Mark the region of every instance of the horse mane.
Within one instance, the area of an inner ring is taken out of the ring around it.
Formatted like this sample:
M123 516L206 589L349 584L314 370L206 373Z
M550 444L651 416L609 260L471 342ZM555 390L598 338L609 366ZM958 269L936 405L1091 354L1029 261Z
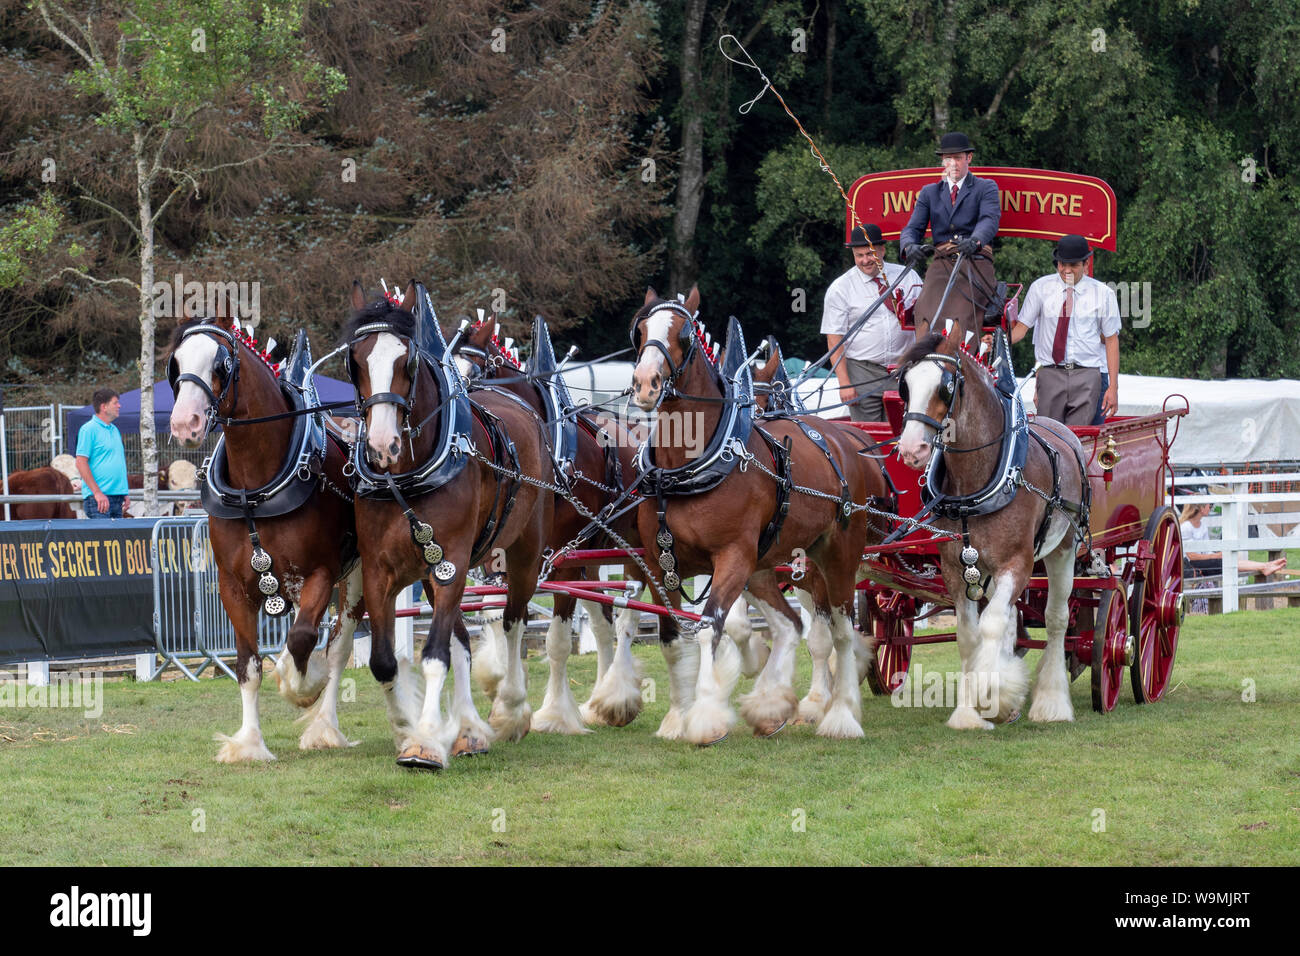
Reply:
M721 359L722 347L716 340L711 347L704 339L704 334L707 330L703 322L696 318L691 320L693 334L696 338L699 349L705 356L714 370L718 370ZM681 301L657 298L651 302L643 305L633 316L632 329L636 328L637 324L661 306L670 305L682 305Z
M400 308L384 297L370 303L362 309L354 312L345 323L342 332L342 340L344 344L351 342L357 330L365 325L376 322L383 322L394 334L410 339L414 338L416 322L414 315L410 311Z
M517 370L523 371L523 367L519 359L517 351L513 348L508 350L500 340L494 329L489 340L489 344L494 347L499 354ZM479 331L491 321L496 325L496 320L483 319L476 322L472 327L471 332Z
M934 352L944 337L942 332L935 331L930 333L924 338L917 341L911 349L898 359L897 365L901 368L923 359L928 355Z
M241 343L263 362L277 379L280 375L280 368L269 352L258 345L256 339L244 333L236 320L227 328L222 320L203 317L192 317L180 322L173 328L169 342L167 356L171 356L180 344L188 330L200 324L215 324L230 332L236 340Z

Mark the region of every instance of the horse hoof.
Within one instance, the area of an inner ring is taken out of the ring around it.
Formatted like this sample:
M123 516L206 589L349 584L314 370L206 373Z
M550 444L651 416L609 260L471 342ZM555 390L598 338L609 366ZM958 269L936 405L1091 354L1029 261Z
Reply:
M487 742L480 738L462 733L454 743L451 753L453 757L477 756L487 753L489 749Z
M397 757L397 765L410 769L434 771L443 769L443 764L430 749L417 745L412 745L403 750Z
M768 738L774 737L777 734L785 727L788 721L783 720L778 722L774 721L760 724L754 727L753 733L755 737Z
M697 743L696 746L700 748L707 748L721 743L726 740L729 734L725 733L714 739Z
M1003 723L1007 725L1017 722L1021 716L1021 712L1018 708L1008 716Z

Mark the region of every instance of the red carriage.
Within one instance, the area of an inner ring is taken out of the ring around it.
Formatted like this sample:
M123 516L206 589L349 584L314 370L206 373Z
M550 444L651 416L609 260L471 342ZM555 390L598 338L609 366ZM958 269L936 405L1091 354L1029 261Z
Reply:
M1188 404L1183 396L1171 396L1161 413L1138 417L1114 416L1101 425L1072 428L1083 445L1092 497L1090 528L1093 548L1103 554L1108 573L1074 577L1066 644L1073 676L1091 665L1093 709L1107 713L1117 704L1126 666L1137 702L1160 700L1168 687L1183 610L1182 544L1178 521L1171 504L1173 489L1169 452ZM954 633L914 635L915 619L920 604L931 603L938 610L952 604L937 572L937 552L932 534L919 529L895 544L865 556L860 586L859 626L872 629L878 645L869 672L870 685L877 694L893 693L905 679L914 645L954 640ZM1114 195L1107 183L1092 177L1038 170L972 167L972 172L998 182L1002 208L999 235L1055 240L1066 234L1083 234L1093 248L1115 250L1116 210ZM887 239L896 238L906 222L916 190L934 178L933 169L889 172L861 177L849 191L858 220L878 223ZM1046 581L1039 568L1018 603L1020 648L1042 647L1044 642L1029 640L1025 626L1041 626ZM903 407L897 391L884 394L889 422L858 424L887 450L901 428ZM914 492L917 476L891 455L886 465L898 488ZM899 517L913 517L919 509L919 494L905 493L899 496ZM1019 287L1013 287L1001 319L1005 331L1014 322ZM1182 399L1181 407L1169 407L1172 399Z

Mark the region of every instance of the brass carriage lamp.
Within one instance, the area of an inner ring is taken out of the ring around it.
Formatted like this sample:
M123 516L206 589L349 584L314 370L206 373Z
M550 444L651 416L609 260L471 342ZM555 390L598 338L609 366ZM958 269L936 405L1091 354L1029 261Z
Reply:
M1113 435L1107 437L1104 448L1098 455L1098 463L1103 472L1103 481L1107 488L1112 480L1112 470L1122 458L1116 450L1116 443Z

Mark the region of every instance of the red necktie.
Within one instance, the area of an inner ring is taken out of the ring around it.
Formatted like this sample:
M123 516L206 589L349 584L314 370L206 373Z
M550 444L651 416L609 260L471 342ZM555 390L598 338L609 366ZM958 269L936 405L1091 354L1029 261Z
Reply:
M954 207L958 197L959 187L956 183L951 188L951 202Z
M886 291L886 283L881 275L876 275L873 279L877 286L879 293L883 295ZM897 315L895 300L887 298L885 302L888 309L892 314Z
M1053 341L1052 360L1054 364L1062 364L1065 360L1069 323L1072 310L1074 287L1067 286Z

